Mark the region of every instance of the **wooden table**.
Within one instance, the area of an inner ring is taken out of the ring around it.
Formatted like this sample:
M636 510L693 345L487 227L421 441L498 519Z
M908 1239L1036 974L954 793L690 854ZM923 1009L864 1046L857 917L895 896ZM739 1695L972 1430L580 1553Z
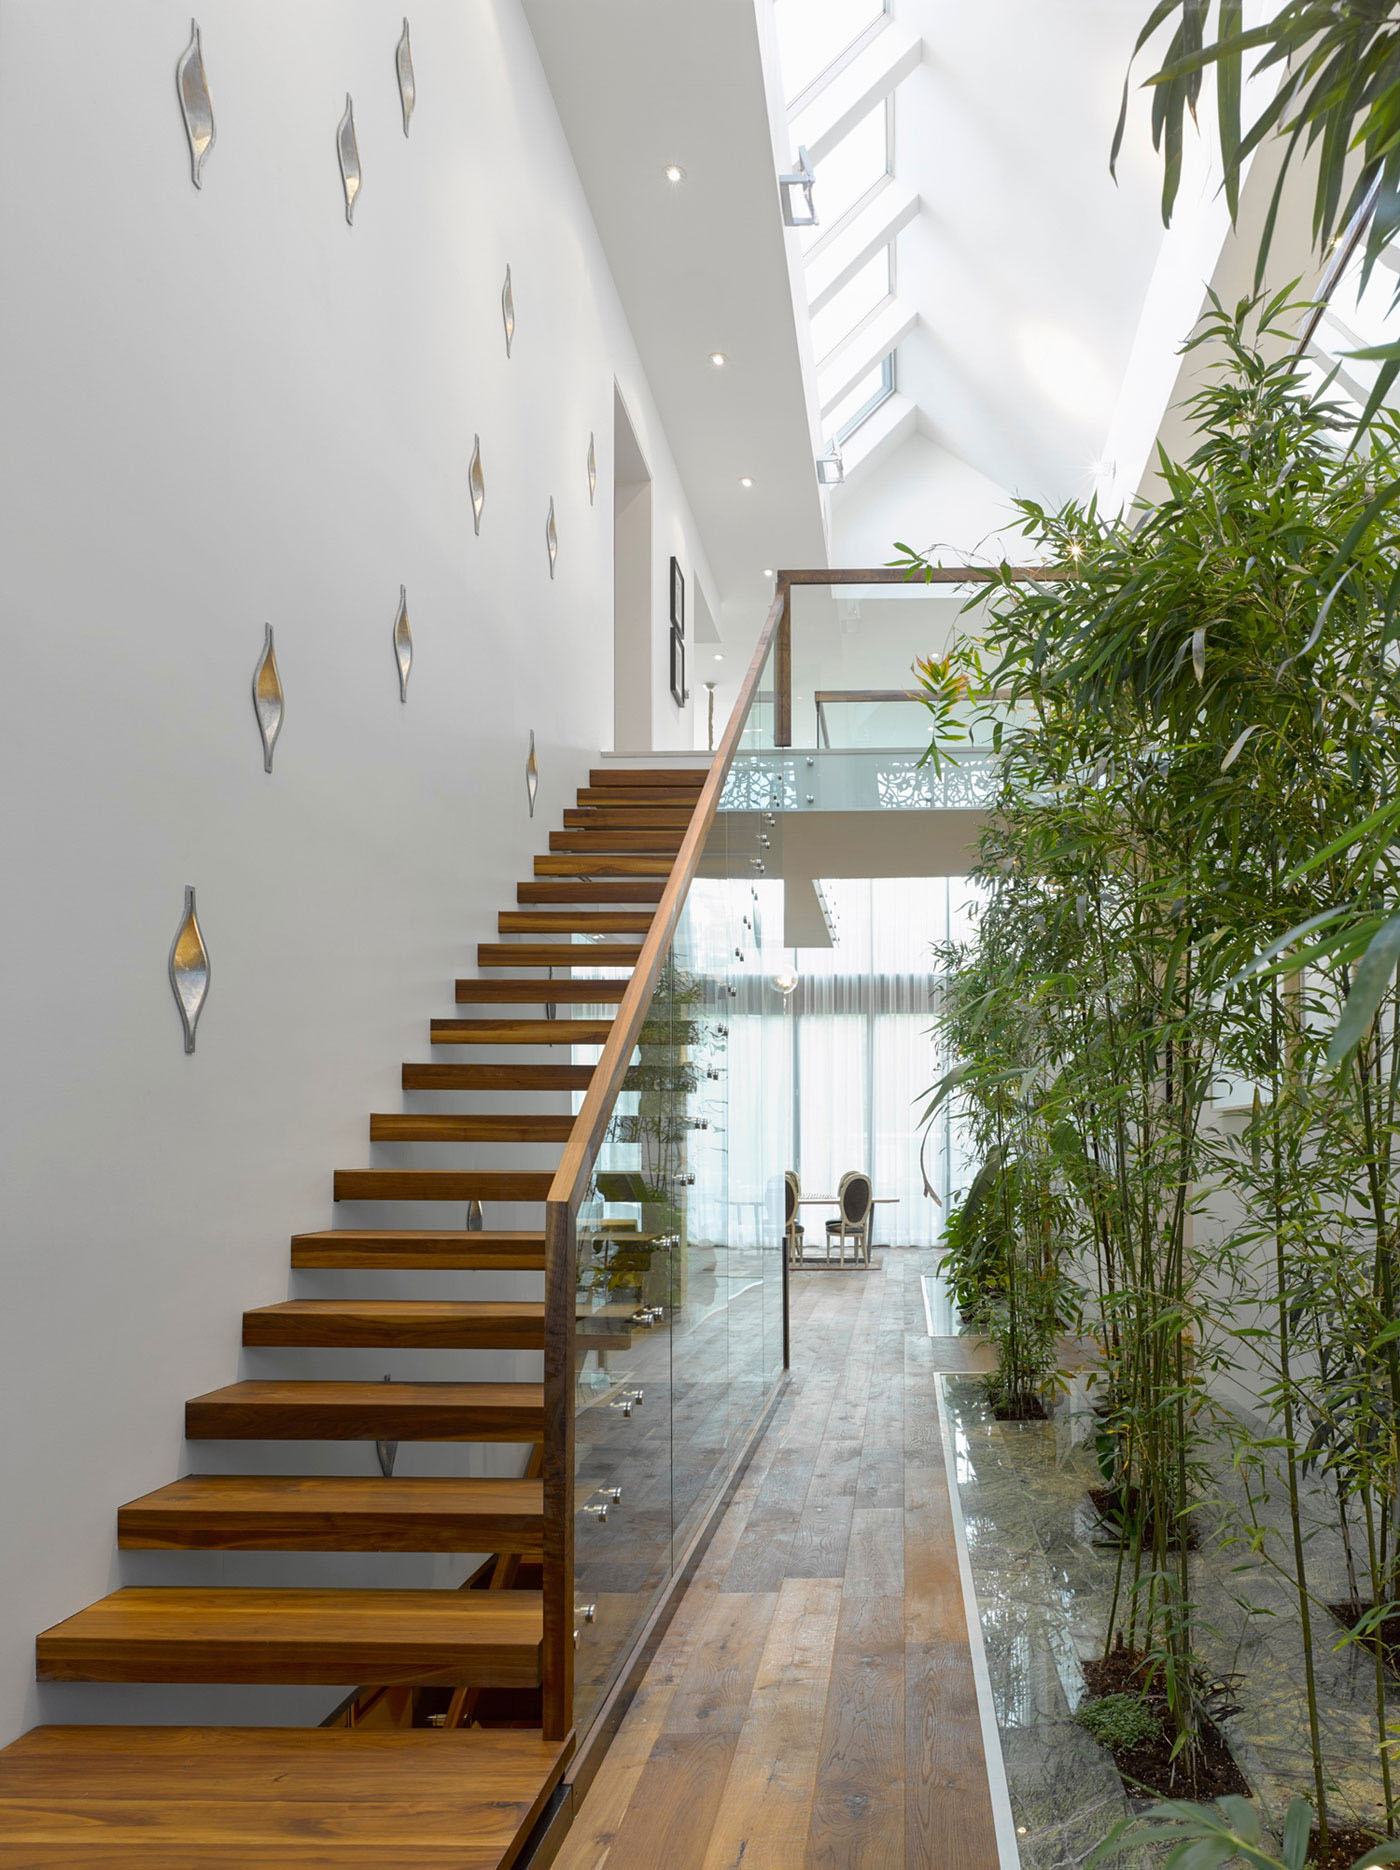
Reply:
M809 1205L833 1206L839 1208L839 1196L813 1196L799 1197L798 1206ZM870 1206L881 1205L895 1205L900 1201L900 1197L872 1197ZM799 1265L808 1263L805 1248L797 1260L792 1263ZM825 1256L818 1258L814 1257L811 1263L821 1265L829 1264L829 1259ZM878 1244L872 1240L869 1244L869 1251L873 1252ZM847 1265L843 1247L843 1253L840 1265Z

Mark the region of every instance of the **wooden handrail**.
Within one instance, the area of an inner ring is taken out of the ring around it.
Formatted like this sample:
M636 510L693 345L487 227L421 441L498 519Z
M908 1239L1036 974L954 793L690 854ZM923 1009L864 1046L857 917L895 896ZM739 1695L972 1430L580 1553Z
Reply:
M549 1201L577 1207L585 1196L592 1168L628 1068L692 880L699 867L728 774L779 623L783 604L780 596L775 599L762 628L755 651L648 932L549 1191Z
M564 1740L573 1725L575 1412L577 1215L658 982L667 953L712 828L722 791L783 613L784 592L774 600L643 946L571 1131L545 1205L545 1306L542 1597L542 1720L545 1739Z

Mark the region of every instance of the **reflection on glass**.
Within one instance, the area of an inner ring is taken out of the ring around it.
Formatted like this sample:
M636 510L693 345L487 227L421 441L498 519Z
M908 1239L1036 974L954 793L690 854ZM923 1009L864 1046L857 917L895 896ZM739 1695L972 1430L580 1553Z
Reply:
M687 898L578 1222L578 1280L576 1593L597 1606L595 1622L579 1624L575 1718L582 1729L610 1686L641 1625L719 1496L782 1370L782 1179L790 1137L790 1055L758 1034L764 1021L787 1025L787 1000L770 982L782 959L778 815L749 809L718 813ZM595 1510L615 1487L623 1494L604 1516Z

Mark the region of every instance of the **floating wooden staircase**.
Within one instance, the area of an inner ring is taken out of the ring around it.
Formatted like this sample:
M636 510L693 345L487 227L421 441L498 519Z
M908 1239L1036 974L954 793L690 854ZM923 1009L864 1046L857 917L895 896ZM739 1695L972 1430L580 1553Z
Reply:
M573 1409L547 1348L574 1312L573 1284L540 1300L344 1298L284 1301L244 1313L243 1344L265 1351L450 1349L545 1353L546 1382L359 1381L288 1376L236 1382L188 1401L184 1425L190 1442L503 1442L521 1447L521 1479L191 1473L119 1509L117 1531L122 1550L495 1553L492 1588L445 1590L136 1587L117 1590L38 1636L37 1671L42 1682L316 1684L453 1690L447 1724L480 1715L482 1690L525 1691L534 1729L39 1727L0 1754L0 1865L142 1865L154 1870L381 1865L487 1870L513 1862L572 1749L569 1690L573 1479L559 1474ZM705 779L696 769L595 771L498 923L499 940L479 945L478 966L510 974L455 982L457 1006L511 1010L431 1020L430 1044L467 1054L462 1062L404 1063L403 1089L503 1093L491 1112L372 1113L372 1143L566 1146L574 1119L529 1108L525 1094L587 1090L595 1068L539 1058L539 1049L604 1044L627 981L555 977L554 970L633 970L659 903ZM544 1218L538 1228L338 1229L293 1237L294 1270L547 1271ZM339 1169L336 1201L546 1203L549 1169ZM580 1343L629 1344L627 1320L591 1317ZM519 1062L472 1062L472 1047L506 1048Z

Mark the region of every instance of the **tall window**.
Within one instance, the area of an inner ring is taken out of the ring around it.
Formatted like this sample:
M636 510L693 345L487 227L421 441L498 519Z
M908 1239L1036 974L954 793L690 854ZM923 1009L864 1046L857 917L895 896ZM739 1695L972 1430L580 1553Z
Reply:
M826 880L821 886L836 923L837 939L833 948L796 950L799 984L793 995L791 1040L795 1070L793 1156L806 1194L832 1194L847 1169L870 1172L876 1195L895 1198L893 1205L877 1209L876 1238L894 1244L933 1245L939 1237L950 1190L961 1178L960 1152L944 1121L925 1142L919 1117L941 1069L930 1030L935 983L932 944L965 932L975 890L965 878ZM825 1217L816 1208L807 1211L817 1227ZM925 1174L937 1197L925 1193Z

